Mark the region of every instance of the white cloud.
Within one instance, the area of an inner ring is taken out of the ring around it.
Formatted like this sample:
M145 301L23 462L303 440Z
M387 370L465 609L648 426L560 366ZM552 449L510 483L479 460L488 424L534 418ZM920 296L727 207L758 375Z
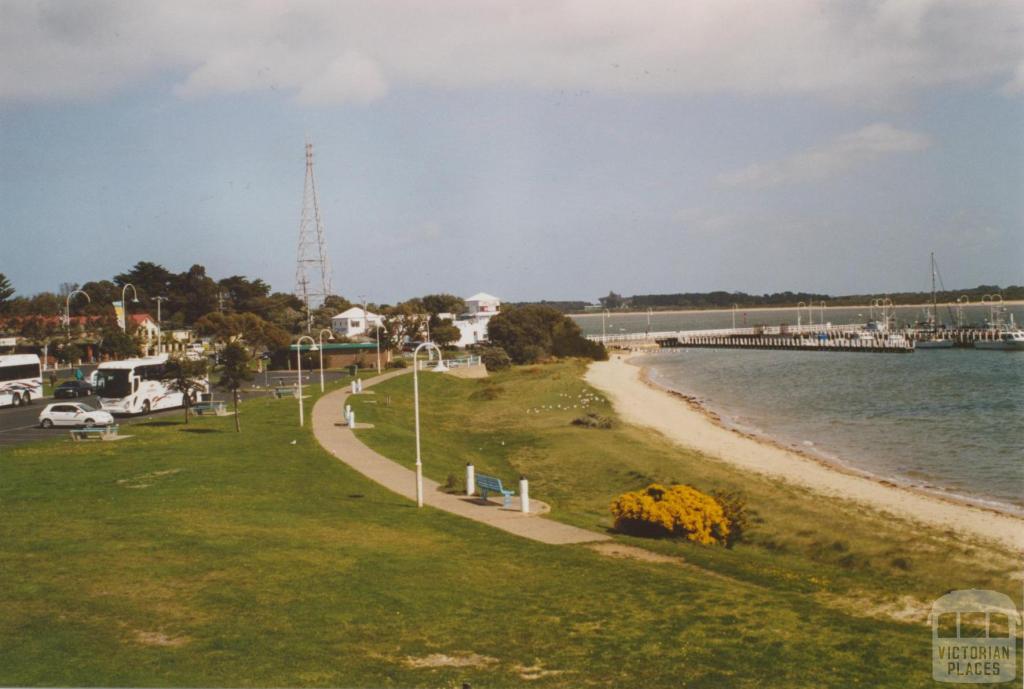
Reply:
M838 175L850 169L885 155L918 151L928 148L931 144L929 137L920 133L899 129L887 123L876 123L850 133L844 134L822 145L796 154L778 161L752 164L740 170L721 174L716 181L727 186L765 188L824 179Z
M186 96L279 89L310 105L371 101L402 85L453 88L504 85L541 89L587 89L602 93L668 93L730 92L750 95L796 93L885 105L915 91L947 83L1006 81L1024 58L1024 12L1018 0L973 3L959 0L880 0L858 3L823 3L818 0L718 0L702 2L655 0L642 4L595 0L478 2L474 0L339 2L329 0L211 3L198 0L140 2L136 0L0 0L0 101L26 101L96 97L158 74L182 74L177 93Z

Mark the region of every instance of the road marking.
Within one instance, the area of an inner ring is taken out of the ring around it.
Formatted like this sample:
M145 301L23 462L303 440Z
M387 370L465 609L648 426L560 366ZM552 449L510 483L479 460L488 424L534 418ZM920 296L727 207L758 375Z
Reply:
M0 429L0 433L5 433L15 431L28 429L32 428L36 428L40 427L36 424L12 428L6 429Z

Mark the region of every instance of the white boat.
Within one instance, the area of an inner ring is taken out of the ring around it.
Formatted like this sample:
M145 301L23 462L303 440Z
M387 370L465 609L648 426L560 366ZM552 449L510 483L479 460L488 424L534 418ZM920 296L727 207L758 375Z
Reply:
M951 348L955 345L952 339L944 337L936 337L928 339L919 339L915 341L915 347L918 349L942 349Z
M926 329L919 333L919 338L915 342L915 347L919 349L945 349L954 347L954 341L950 338L941 333L937 319L938 309L936 287L936 266L933 252L931 257L932 307L927 320Z
M974 342L975 349L990 350L1013 351L1024 351L1024 331L1014 325L1012 314L1011 313L1010 324L1010 329L1001 333L997 339L984 341L982 340Z

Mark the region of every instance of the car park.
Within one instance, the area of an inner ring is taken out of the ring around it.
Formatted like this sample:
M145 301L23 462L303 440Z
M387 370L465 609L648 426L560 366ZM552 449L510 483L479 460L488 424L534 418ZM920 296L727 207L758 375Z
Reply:
M43 428L50 428L56 426L97 426L113 424L115 419L109 412L101 410L81 402L63 402L48 404L39 414L39 425Z
M93 395L93 387L89 382L76 380L69 380L58 385L54 390L53 396L58 399L86 397Z

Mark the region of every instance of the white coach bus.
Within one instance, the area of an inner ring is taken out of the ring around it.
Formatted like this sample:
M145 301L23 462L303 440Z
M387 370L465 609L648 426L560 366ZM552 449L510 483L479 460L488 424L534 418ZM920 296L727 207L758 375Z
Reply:
M15 354L13 355L0 355L0 406L18 406L30 404L32 400L42 397L42 382L40 360L36 354Z
M170 388L168 384L162 380L168 355L161 354L154 356L117 361L105 362L99 365L95 379L95 391L102 409L114 414L147 414L152 411L183 406L184 402L183 394ZM204 393L209 387L208 381L204 381Z

